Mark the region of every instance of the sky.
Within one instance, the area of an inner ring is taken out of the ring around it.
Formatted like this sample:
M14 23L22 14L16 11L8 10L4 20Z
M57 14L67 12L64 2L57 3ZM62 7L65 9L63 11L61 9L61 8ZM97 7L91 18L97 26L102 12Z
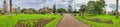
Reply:
M48 7L52 8L55 3L56 5L56 7L59 8L66 8L67 9L68 8L68 4L70 4L74 7L76 8L74 9L79 9L81 5L88 3L90 0L12 0L13 2L13 7L28 8L35 8L37 10L44 7ZM105 1L107 5L105 8L106 10L107 8L107 11L115 10L116 8L115 9L116 4L116 0L105 0ZM3 5L3 1L5 0L0 0L0 8L4 7L1 5ZM120 0L119 1L119 10L120 8ZM7 3L9 4L9 0L7 0ZM9 6L9 5L8 5L8 6Z

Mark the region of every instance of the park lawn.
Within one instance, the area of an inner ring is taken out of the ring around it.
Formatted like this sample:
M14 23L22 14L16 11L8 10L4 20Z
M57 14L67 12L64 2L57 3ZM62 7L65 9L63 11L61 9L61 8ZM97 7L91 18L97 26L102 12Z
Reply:
M7 15L0 15L0 27L15 27L15 24L20 20L24 20L35 19L42 18L47 19L56 18L54 20L46 25L44 26L49 26L53 25L51 26L56 26L56 24L59 20L61 17L59 14L55 15L51 14L17 14L19 15L14 15L11 17L10 17Z
M80 16L76 16L76 20L77 19L85 23L86 24L90 25L88 26L100 27L120 27L119 24L120 26L120 18L118 19L115 18L115 16L109 15L97 15L93 16L85 16L85 18L89 18L94 19L94 18L107 19L111 19L113 22L113 24L109 24L105 23L94 22L89 20L84 19ZM101 20L104 21L106 20Z
M63 17L61 16L57 16L55 20L45 25L44 27L56 27L56 26L61 18Z

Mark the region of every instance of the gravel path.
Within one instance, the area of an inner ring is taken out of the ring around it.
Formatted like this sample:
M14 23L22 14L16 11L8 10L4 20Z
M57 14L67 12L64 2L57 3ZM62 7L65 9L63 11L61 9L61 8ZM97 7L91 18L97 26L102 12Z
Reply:
M64 14L63 17L58 24L57 27L89 27L89 26L75 19L72 15L68 14Z

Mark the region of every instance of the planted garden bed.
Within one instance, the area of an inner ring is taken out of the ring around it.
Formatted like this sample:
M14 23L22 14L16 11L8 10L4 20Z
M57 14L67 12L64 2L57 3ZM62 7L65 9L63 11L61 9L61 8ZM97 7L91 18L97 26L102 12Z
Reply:
M42 27L46 24L54 20L56 18L46 19L40 18L42 19L36 19L24 20L20 20L16 23L15 27Z
M105 19L101 18L103 19L99 18L85 18L83 19L87 20L100 23L112 24L113 24L113 21L110 19Z

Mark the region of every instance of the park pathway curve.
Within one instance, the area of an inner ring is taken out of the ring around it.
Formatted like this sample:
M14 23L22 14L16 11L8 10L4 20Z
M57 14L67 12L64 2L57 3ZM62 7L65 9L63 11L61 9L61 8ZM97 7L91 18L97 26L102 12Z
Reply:
M72 15L68 14L64 14L63 17L57 25L57 27L89 27L89 26L75 19Z

